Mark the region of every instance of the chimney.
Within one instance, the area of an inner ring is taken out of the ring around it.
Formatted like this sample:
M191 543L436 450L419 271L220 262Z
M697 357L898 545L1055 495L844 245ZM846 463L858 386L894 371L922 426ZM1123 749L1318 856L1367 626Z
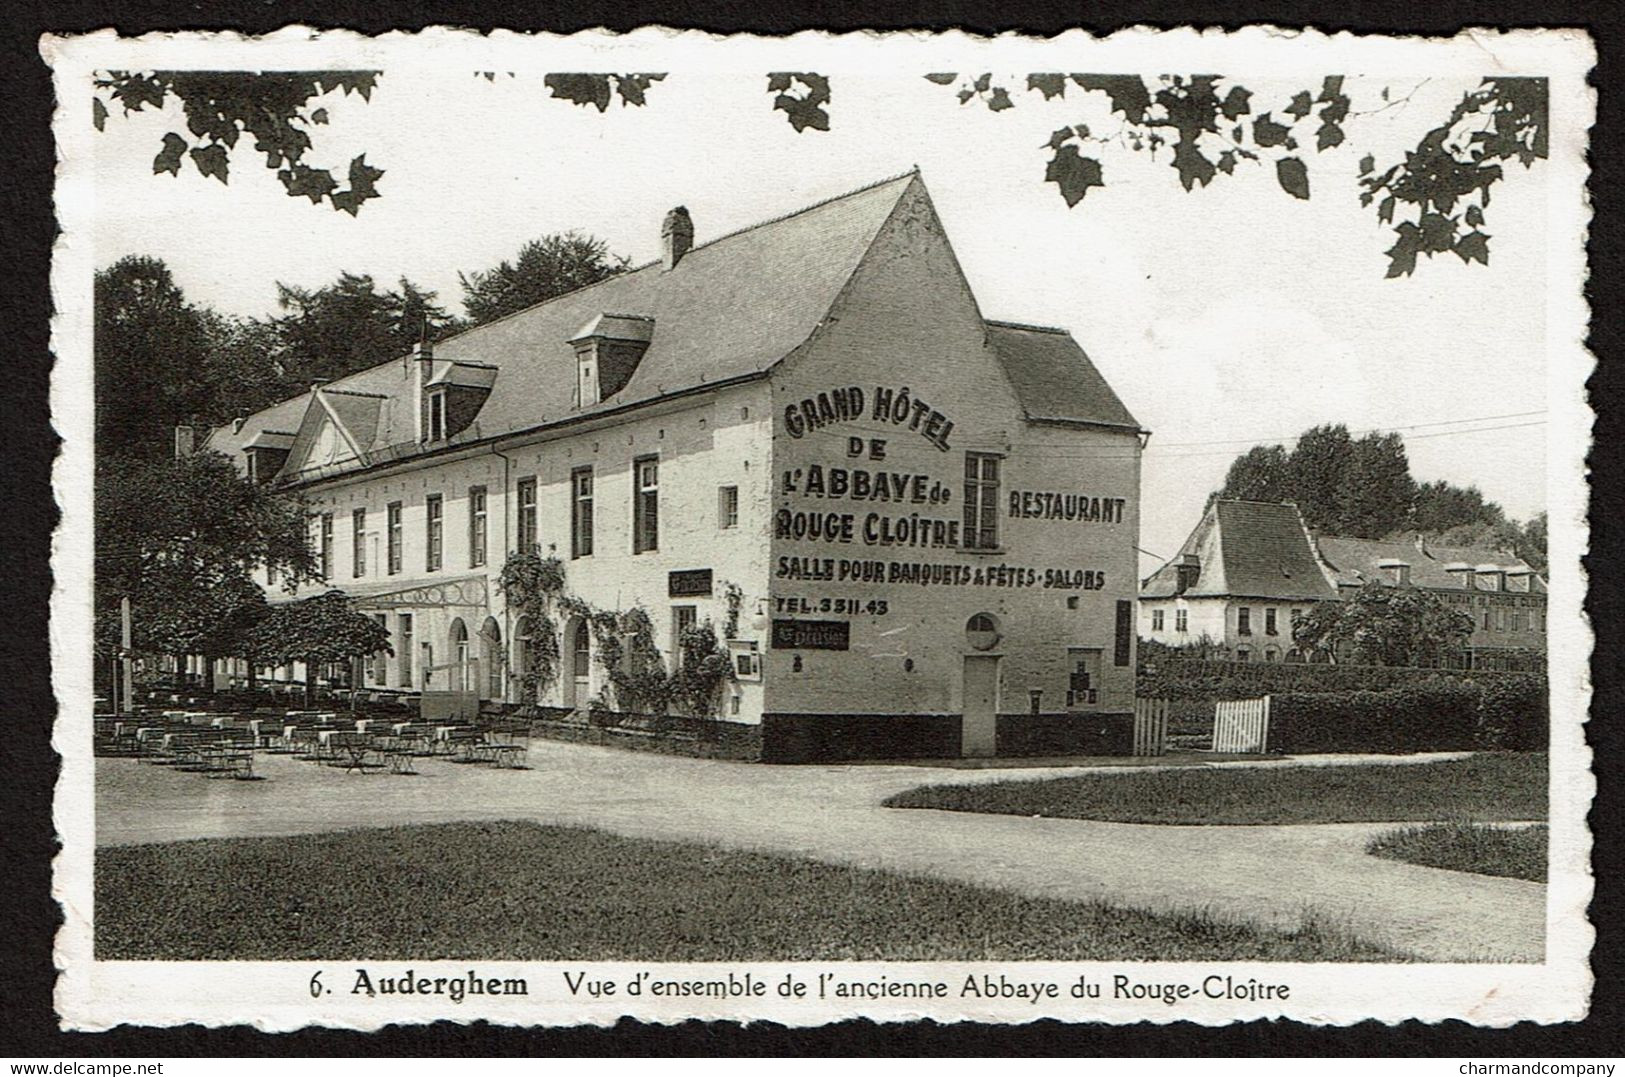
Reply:
M176 460L192 456L196 447L196 431L193 426L184 424L175 426L174 437L174 452Z
M1384 558L1377 562L1379 568L1383 571L1389 583L1398 586L1405 586L1410 584L1411 572L1411 565L1401 559L1393 558Z
M694 234L693 223L686 207L679 206L669 211L664 220L661 235L662 245L662 260L664 269L668 271L674 268L693 246Z

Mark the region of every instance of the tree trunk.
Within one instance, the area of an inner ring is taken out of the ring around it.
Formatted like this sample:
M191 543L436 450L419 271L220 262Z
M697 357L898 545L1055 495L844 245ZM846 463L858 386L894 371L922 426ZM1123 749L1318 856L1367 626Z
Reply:
M304 690L305 710L314 709L316 670L316 664L313 658L307 657L305 661L307 666Z

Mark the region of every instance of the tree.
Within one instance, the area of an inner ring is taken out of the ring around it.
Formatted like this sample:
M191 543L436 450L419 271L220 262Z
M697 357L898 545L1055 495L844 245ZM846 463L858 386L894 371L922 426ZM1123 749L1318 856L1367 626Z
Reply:
M1415 486L1410 474L1404 443L1398 435L1371 433L1353 442L1339 500L1340 513L1334 532L1355 537L1376 538L1403 526L1410 519Z
M1217 496L1225 498L1266 502L1279 502L1291 499L1290 472L1286 450L1280 445L1254 447L1237 458L1230 467L1223 487Z
M514 262L504 260L490 270L458 275L464 291L464 306L470 320L476 325L489 322L574 290L593 284L625 269L628 260L610 254L605 241L574 231L547 235L522 245Z
M1348 120L1406 102L1416 91L1394 100L1387 85L1360 111L1337 73L1269 102L1227 75L1166 74L1149 81L1137 74L1034 72L1021 77L935 72L924 78L954 88L961 106L977 100L998 114L1015 108L1022 89L1069 113L1042 145L1050 153L1043 174L1071 208L1107 181L1106 159L1111 151L1168 152L1169 162L1187 193L1248 167L1268 168L1285 194L1306 201L1312 196L1305 157L1345 147ZM1491 190L1512 160L1528 168L1549 154L1549 84L1545 78L1496 75L1465 91L1449 115L1386 169L1369 152L1358 161L1358 198L1395 232L1386 276L1410 276L1420 256L1453 253L1465 263L1488 264L1490 233L1484 231ZM187 120L187 134L166 132L152 171L178 176L187 158L201 175L228 182L230 150L247 133L290 195L355 214L364 202L380 195L375 182L385 173L366 164L364 153L350 160L347 188L340 188L331 171L304 163L315 128L328 124L327 110L311 101L335 90L369 99L380 73L371 71L250 73L157 71L145 73L113 72L97 80L91 120L103 130L112 102L128 114L178 98ZM643 107L662 73L569 72L545 74L543 84L554 98L606 112L617 94L623 106ZM796 133L831 129L832 80L817 72L768 72L769 107L782 112ZM1078 115L1093 94L1096 111ZM492 82L497 71L474 72Z
M1293 627L1293 641L1304 650L1345 656L1357 664L1396 666L1433 666L1446 654L1464 646L1474 630L1471 616L1447 607L1431 592L1411 587L1392 587L1373 580L1342 601L1317 603Z
M1535 515L1523 525L1518 543L1514 547L1516 553L1538 571L1543 574L1547 572L1549 566L1547 550L1548 515L1544 511Z
M303 158L312 145L312 130L329 122L326 106L311 107L312 101L336 90L369 100L380 73L375 71L277 72L272 73L172 71L133 72L114 71L96 79L91 118L97 130L103 130L110 114L109 103L120 107L123 114L163 109L171 96L178 101L186 122L186 134L171 130L163 135L160 150L152 164L152 173L178 176L188 158L201 176L228 183L231 153L242 135L251 136L254 151L265 154L265 166L274 171L288 194L355 215L364 202L378 195L376 183L385 173L366 164L365 153L352 158L347 171L348 187L341 187L330 169L310 167Z
M348 596L339 590L330 590L325 593L273 608L252 633L246 647L251 663L279 665L303 662L306 666L306 703L311 703L318 668L325 664L344 663L381 652L394 654L387 629L373 618L357 611Z
M1309 526L1314 529L1336 533L1341 522L1345 487L1353 443L1346 426L1326 424L1312 428L1300 436L1288 459L1290 497L1298 506Z
M278 283L278 303L287 313L272 320L278 344L277 362L298 385L321 379L335 379L406 354L419 340L436 338L453 324L448 312L434 303L436 293L421 289L403 277L396 291L379 291L372 277L344 272L335 283L314 290Z
M135 457L100 457L97 463L95 513L95 599L100 643L105 651L116 646L120 599L130 597L135 611L135 650L155 654L202 654L217 657L235 653L230 640L253 620L253 610L265 600L252 575L256 567L269 564L288 585L315 577L317 567L310 547L305 512L298 501L242 479L224 455L204 453L160 463Z
M1443 480L1419 484L1414 495L1411 521L1409 526L1426 535L1438 535L1458 526L1483 522L1494 524L1502 523L1506 517L1500 506L1487 500L1476 486L1459 487Z
M186 299L162 260L143 256L127 256L94 276L94 330L93 347L96 447L99 454L129 454L157 460L172 453L169 428L213 408L214 389L205 373L211 355L205 319Z

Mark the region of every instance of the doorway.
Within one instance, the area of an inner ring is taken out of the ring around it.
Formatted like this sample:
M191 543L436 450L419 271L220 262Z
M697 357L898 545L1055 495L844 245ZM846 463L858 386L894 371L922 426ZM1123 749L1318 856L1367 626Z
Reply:
M965 757L990 757L995 754L998 699L998 671L999 655L968 655L964 657L961 754Z

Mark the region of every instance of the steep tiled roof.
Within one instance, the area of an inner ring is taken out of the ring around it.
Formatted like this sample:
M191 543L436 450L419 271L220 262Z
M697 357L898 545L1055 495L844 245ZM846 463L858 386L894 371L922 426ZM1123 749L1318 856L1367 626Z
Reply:
M1195 585L1185 593L1193 597L1228 596L1307 600L1332 598L1336 595L1315 554L1295 505L1217 499L1180 550L1180 556L1163 566L1146 581L1141 593L1143 598L1167 598L1177 593L1177 564L1184 555L1193 554L1200 560L1200 575Z
M1140 429L1136 421L1070 334L1066 331L988 320L988 339L1029 419L1080 421Z
M675 392L761 373L809 340L892 211L918 176L912 172L696 246L669 272L657 261L438 342L435 359L485 362L499 368L492 394L474 423L452 442L479 440L652 399ZM575 408L575 355L568 339L605 311L654 319L653 339L626 387L607 400L590 408ZM379 450L414 438L409 389L417 373L410 358L401 358L334 381L330 389L380 393L390 399L378 414L372 449ZM232 454L261 429L297 429L309 395L280 403L249 418L236 434L227 425L212 432L206 447Z
M1476 567L1482 564L1494 564L1507 570L1533 573L1532 567L1510 552L1484 547L1434 547L1424 543L1425 551L1419 548L1414 540L1377 540L1317 535L1316 542L1323 558L1335 571L1339 585L1354 586L1370 580L1384 581L1388 576L1379 563L1384 560L1398 560L1410 565L1410 579L1415 586L1430 588L1460 589L1460 582L1448 573L1445 566L1454 563L1464 563ZM1538 581L1531 589L1544 591L1544 584Z

